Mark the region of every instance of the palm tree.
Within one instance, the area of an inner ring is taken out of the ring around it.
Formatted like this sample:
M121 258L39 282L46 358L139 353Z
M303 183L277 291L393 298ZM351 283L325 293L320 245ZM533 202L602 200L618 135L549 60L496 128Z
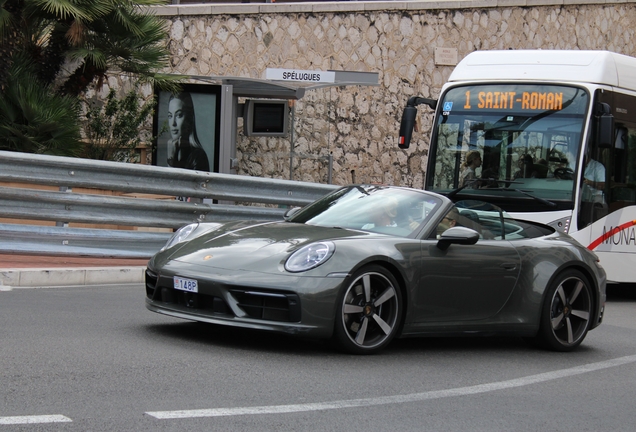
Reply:
M169 57L165 22L146 11L147 6L165 4L163 0L0 0L0 109L9 111L0 116L0 149L43 152L53 152L57 154L76 154L79 138L77 105L69 97L77 99L92 83L100 84L109 73L128 74L142 81L154 83L169 89L175 86L175 80L156 72L167 65ZM57 124L57 129L48 121L61 115L64 110L67 121ZM53 145L54 136L67 141L67 146ZM47 108L56 111L37 116L29 115ZM45 134L47 139L32 135L36 130ZM45 129L32 122L46 122ZM76 119L69 123L68 118Z
M77 99L72 97L56 94L49 85L42 85L28 67L28 61L18 58L13 61L5 84L5 88L0 95L0 149L44 154L77 156L81 150L80 133L77 119L79 113Z

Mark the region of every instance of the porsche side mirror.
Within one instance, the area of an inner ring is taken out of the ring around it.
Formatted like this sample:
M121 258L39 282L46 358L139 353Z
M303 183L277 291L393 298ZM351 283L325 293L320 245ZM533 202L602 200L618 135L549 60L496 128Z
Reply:
M436 247L442 250L448 249L451 244L468 245L474 245L479 239L479 234L477 231L464 227L452 227L442 233Z
M302 208L300 207L293 207L289 209L284 213L284 220L288 220Z

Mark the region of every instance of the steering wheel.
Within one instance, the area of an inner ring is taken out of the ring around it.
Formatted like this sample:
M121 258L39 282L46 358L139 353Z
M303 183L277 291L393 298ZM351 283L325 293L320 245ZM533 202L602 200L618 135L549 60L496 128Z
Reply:
M574 176L574 172L572 169L568 168L558 168L554 170L554 177L560 179L569 180L573 180Z

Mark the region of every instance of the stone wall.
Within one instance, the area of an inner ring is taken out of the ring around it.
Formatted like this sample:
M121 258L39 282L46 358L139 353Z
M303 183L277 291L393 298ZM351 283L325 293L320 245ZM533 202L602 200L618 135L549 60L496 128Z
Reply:
M327 182L329 153L333 156L333 184L370 182L422 187L432 115L420 108L420 127L409 150L398 150L397 137L401 113L407 99L413 95L436 98L452 70L452 66L437 66L434 61L435 47L457 48L460 59L474 50L510 49L603 49L636 56L636 1L580 1L575 4L565 1L492 0L488 1L412 2L363 2L164 6L153 11L169 20L172 73L263 78L266 68L291 68L313 70L342 70L379 73L380 87L354 86L313 90L295 104L294 121L294 166L291 176L295 180ZM245 137L238 135L239 174L290 179L290 139Z

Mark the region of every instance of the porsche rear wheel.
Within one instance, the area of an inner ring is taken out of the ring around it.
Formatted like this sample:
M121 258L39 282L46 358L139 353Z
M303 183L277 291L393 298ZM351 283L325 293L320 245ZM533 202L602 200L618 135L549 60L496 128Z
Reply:
M539 341L549 348L558 351L570 351L578 347L585 337L589 329L592 317L593 302L591 285L586 277L577 270L568 270L558 276L549 289L543 307L540 328L538 335Z
M347 352L357 354L371 354L377 352L389 344L397 332L400 324L402 311L402 298L398 283L389 271L380 266L372 265L363 268L354 274L339 299L338 310L336 317L334 337L340 348Z

